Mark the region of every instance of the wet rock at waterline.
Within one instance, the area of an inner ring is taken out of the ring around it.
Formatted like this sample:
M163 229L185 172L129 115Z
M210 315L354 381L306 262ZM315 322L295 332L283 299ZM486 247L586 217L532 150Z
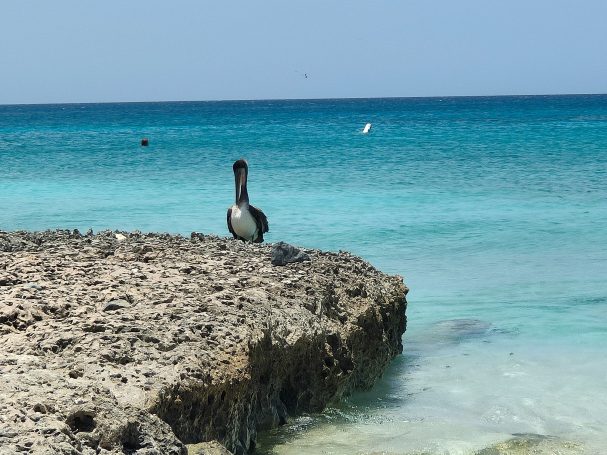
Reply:
M523 433L519 434L513 434L513 438L495 444L491 446L476 452L475 455L576 455L580 455L586 453L580 444L564 440L557 437L531 433Z

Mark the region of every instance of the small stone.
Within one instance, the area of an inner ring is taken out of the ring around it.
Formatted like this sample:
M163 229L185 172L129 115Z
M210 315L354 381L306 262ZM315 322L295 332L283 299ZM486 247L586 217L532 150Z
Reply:
M111 311L118 310L126 308L129 308L131 305L127 300L123 299L115 299L117 300L112 300L104 304L102 308L102 311Z
M271 263L276 266L283 266L289 263L301 262L306 261L311 261L310 256L299 249L291 245L284 242L278 242L272 246Z
M75 369L71 370L70 370L68 374L71 378L75 379L83 376L83 371Z
M33 407L34 412L37 412L42 414L46 414L48 411L47 412L47 407L42 403L36 403Z
M191 232L190 237L191 240L204 240L204 234L197 232Z

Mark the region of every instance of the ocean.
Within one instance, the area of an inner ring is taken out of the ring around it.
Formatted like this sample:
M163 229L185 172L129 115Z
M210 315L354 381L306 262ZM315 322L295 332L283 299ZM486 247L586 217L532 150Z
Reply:
M253 204L263 209L269 220L268 242L284 241L306 247L352 251L387 273L403 275L409 289L404 354L396 359L372 391L358 393L323 413L299 416L259 439L261 454L471 454L522 433L562 446L559 453L604 453L607 447L607 95L551 96L88 104L0 106L0 230L117 229L188 234L193 231L227 236L226 211L235 196L231 163L242 156L249 161L249 195ZM361 134L366 122L372 123L370 134ZM149 138L149 147L139 145L143 137Z

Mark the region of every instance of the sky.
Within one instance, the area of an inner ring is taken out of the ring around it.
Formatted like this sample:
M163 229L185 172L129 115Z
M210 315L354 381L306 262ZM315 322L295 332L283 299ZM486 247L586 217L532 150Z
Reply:
M383 97L544 94L607 93L607 0L214 0L0 0L0 104L82 102Z

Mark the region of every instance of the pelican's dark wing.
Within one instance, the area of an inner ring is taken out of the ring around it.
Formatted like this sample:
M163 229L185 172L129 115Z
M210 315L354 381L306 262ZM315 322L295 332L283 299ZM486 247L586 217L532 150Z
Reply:
M269 232L269 226L267 218L263 211L249 204L249 210L251 214L255 220L257 227L259 235L254 241L256 243L262 243L264 239L263 238L263 233Z
M231 220L231 218L232 208L229 208L227 212L227 224L229 232L233 235L234 238L238 238L237 234L234 231L232 227Z

